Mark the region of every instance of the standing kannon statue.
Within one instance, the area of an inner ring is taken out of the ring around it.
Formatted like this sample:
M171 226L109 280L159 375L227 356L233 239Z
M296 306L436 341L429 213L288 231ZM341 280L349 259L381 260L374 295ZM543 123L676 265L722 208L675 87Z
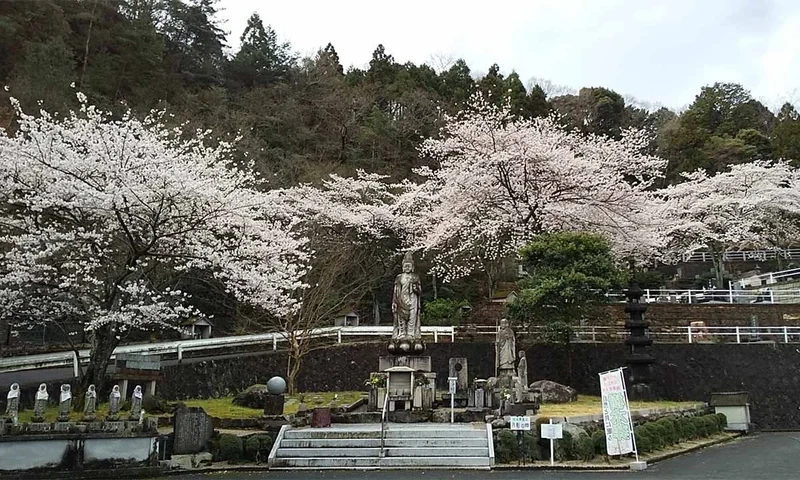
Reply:
M402 272L396 277L393 290L392 307L394 326L391 340L388 346L388 351L393 354L422 354L425 348L422 340L420 319L421 311L421 296L422 292L420 278L414 271L413 257L411 252L407 252L404 257L402 267Z
M501 383L507 384L511 385L511 378L515 376L516 370L515 364L516 360L516 347L515 334L509 324L507 319L501 319L496 337L496 376L501 379Z

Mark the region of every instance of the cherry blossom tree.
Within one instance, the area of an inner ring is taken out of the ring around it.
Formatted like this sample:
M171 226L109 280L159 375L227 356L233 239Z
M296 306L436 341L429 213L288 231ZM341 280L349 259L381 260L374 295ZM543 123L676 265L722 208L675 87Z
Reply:
M496 279L493 274L499 261L514 255L538 233L556 231L586 231L606 235L619 256L640 258L654 254L660 244L656 219L662 203L649 191L665 166L665 161L642 153L649 139L645 131L624 131L620 140L568 131L560 127L555 118L514 119L506 109L498 109L479 103L456 117L449 117L439 137L425 140L420 151L436 165L416 171L426 180L416 187L410 188L398 198L398 220L413 246L432 254L433 272L446 281L480 270L488 276L490 293Z
M314 329L332 325L334 317L343 309L359 303L363 297L378 286L393 269L392 260L399 248L396 234L397 220L395 215L396 191L402 191L403 186L390 183L385 176L358 171L355 177L330 176L317 186L303 185L275 192L275 197L283 209L295 218L301 219L295 227L308 239L308 246L312 254L308 261L309 268L302 285L292 291L292 296L299 308L284 315L271 317L267 322L278 332L284 335L288 346L287 365L288 392L294 393L304 357L311 351L328 346L326 342L310 335Z
M710 176L703 170L684 174L685 181L658 192L667 202L665 235L669 242L669 250L678 253L689 253L701 249L710 251L714 267L717 287L723 288L724 276L723 256L727 250L745 248L771 248L778 237L794 236L794 229L782 224L786 219L795 218L800 214L800 185L798 181L798 172L785 162L758 161L731 166L729 171Z
M0 132L0 289L0 314L14 322L47 323L61 328L78 322L89 334L92 359L82 375L83 383L101 384L114 348L130 331L175 328L181 320L203 314L192 307L187 294L176 289L175 277L190 271L206 271L224 285L229 295L276 315L289 315L299 306L290 294L301 286L309 255L304 250L305 239L295 230L298 220L281 208L273 193L260 190L250 174L234 167L227 142L210 142L210 131L190 132L164 126L162 113L154 112L142 121L129 114L116 118L89 105L80 93L81 109L58 119L44 111L34 118L18 110L19 130L15 135Z

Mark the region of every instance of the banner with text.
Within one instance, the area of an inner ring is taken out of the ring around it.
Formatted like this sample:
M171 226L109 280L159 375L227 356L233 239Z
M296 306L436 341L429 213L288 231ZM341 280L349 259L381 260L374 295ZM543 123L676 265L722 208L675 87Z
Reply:
M619 369L600 374L601 392L604 424L606 439L607 451L608 455L619 455L634 452L635 448L629 406L624 383L623 371Z

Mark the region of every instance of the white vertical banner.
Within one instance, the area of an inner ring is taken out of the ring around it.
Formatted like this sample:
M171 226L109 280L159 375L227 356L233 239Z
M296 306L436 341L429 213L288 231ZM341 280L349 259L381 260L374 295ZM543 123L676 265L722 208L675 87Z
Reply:
M622 369L618 369L598 374L600 378L603 414L604 425L608 455L620 455L637 451L636 450L629 406Z

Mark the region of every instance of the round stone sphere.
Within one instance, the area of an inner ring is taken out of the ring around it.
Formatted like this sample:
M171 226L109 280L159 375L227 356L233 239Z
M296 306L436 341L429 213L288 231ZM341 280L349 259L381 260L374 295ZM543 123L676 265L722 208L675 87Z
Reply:
M283 378L279 376L275 376L268 380L267 385L267 389L269 393L275 395L279 395L285 393L287 386L286 382Z

